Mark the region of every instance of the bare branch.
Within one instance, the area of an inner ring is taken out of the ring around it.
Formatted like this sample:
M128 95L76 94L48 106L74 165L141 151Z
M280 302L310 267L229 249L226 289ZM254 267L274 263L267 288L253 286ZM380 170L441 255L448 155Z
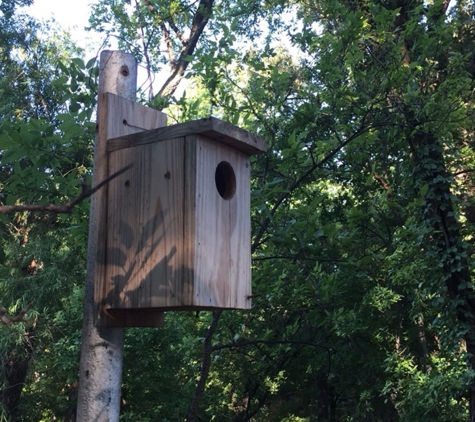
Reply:
M32 212L48 212L65 214L70 213L75 206L92 195L112 180L134 166L131 164L114 173L98 184L94 187L88 188L87 184L83 181L82 191L80 194L67 203L59 205L51 204L33 204L11 205L6 205L0 206L0 214L7 214L17 212L31 211Z
M165 39L165 41L167 48L169 59L171 66L173 67L175 63L175 54L173 50L173 45L170 36L170 34L165 24L166 23L161 23L160 26L161 29Z
M187 43L188 45L189 40L184 37L182 33L176 25L171 18L167 21L170 26L170 27L175 33L182 44L184 47Z
M26 312L30 309L34 302L34 300L32 300L26 307L22 309L14 315L8 315L7 313L8 311L4 308L0 308L0 321L6 325L10 326L14 323L20 322L24 322L28 323L29 319L25 316Z

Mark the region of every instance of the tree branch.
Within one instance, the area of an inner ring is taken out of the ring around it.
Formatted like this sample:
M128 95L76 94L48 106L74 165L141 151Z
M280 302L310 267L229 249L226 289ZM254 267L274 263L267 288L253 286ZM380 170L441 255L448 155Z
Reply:
M65 214L70 213L75 206L92 195L112 180L132 168L134 164L131 164L114 173L98 184L95 187L89 188L84 179L82 187L82 192L77 196L68 202L64 204L57 205L53 204L33 204L11 205L6 205L0 206L0 214L7 214L17 212L31 211L32 212L44 212L61 213Z
M231 343L212 347L212 352L225 349L234 349L249 346L267 345L271 346L278 345L285 345L289 344L294 345L308 346L327 350L331 350L331 348L318 344L311 342L303 341L281 340L275 340L271 341L263 340L238 340L238 341Z
M184 37L182 32L179 29L175 23L173 19L172 15L170 15L166 17L162 17L159 12L155 7L150 1L151 0L145 0L145 4L150 12L162 21L161 25L166 22L170 25L170 27L175 33L182 44L183 45L187 44L189 40ZM182 12L191 7L191 5L180 11Z
M189 38L183 45L178 58L174 64L172 64L172 73L162 87L156 97L170 97L175 91L184 75L185 72L190 62L188 57L193 55L199 39L207 24L212 13L213 4L214 0L201 0L195 13L192 23Z
M10 326L14 323L20 322L24 322L28 323L29 319L25 316L26 313L34 303L33 299L26 307L20 310L17 314L13 315L7 315L8 311L4 308L0 308L0 321L6 325Z
M302 184L304 180L318 168L327 162L352 141L375 125L365 125L366 115L363 118L360 126L350 137L335 148L322 159L318 162L315 163L304 172L298 179L294 181L286 191L281 194L269 212L270 215L264 219L260 225L260 229L256 235L252 244L251 251L254 252L259 245L262 237L267 230L271 222L272 217L283 202L292 194L294 190Z
M173 50L173 46L168 29L166 27L165 23L161 22L160 27L164 36L170 63L173 66L175 62L175 55Z
M184 47L189 41L189 39L186 39L183 35L182 33L173 21L171 17L168 21L167 21L170 26L170 27L175 33L182 44Z
M187 412L186 422L194 422L197 420L199 408L199 404L204 391L211 364L211 360L212 348L211 344L213 335L217 327L220 316L223 310L213 311L213 318L209 328L204 339L203 354L203 358L201 367L200 376L194 395Z

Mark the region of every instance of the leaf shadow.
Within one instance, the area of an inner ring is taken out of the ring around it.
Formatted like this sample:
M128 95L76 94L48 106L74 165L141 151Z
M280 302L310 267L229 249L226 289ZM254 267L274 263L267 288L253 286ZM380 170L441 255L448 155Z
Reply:
M111 273L106 271L110 288L102 303L112 310L159 308L151 304L158 303L168 304L172 307L179 307L184 295L190 291L193 278L193 270L185 266L176 255L180 252L174 242L170 242L170 237L166 234L172 224L168 209L164 209L158 197L153 216L140 227L139 237L130 223L121 219L118 224L117 243L112 247L106 248L107 266L115 267ZM169 244L164 249L165 239Z

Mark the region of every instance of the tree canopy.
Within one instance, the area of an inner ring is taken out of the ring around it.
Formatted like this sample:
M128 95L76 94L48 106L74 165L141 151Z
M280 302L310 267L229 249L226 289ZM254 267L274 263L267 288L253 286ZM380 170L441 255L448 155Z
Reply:
M208 116L219 117L268 139L268 153L253 158L251 202L253 277L253 305L251 311L169 312L161 329L127 329L120 419L126 421L395 421L475 421L475 302L473 279L475 213L474 144L475 13L472 2L437 0L307 0L279 1L96 0L91 7L90 29L118 40L120 48L133 53L147 70L149 79L138 94L142 102L166 112L175 123ZM84 201L67 214L20 212L0 216L0 307L11 323L0 325L0 357L4 371L0 383L1 418L12 421L75 420L82 300L85 269L88 203ZM62 204L76 197L91 174L97 68L95 58L85 60L65 35L48 33L48 24L37 22L15 9L29 1L5 1L0 4L0 160L1 205Z

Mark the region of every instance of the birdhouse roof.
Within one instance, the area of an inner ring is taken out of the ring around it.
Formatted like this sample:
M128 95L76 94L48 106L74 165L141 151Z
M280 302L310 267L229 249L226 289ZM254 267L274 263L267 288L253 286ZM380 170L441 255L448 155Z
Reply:
M216 118L211 117L145 131L108 140L108 144L107 148L108 152L131 147L192 135L202 135L221 143L228 145L250 155L258 154L266 151L266 141L262 138L236 126Z

